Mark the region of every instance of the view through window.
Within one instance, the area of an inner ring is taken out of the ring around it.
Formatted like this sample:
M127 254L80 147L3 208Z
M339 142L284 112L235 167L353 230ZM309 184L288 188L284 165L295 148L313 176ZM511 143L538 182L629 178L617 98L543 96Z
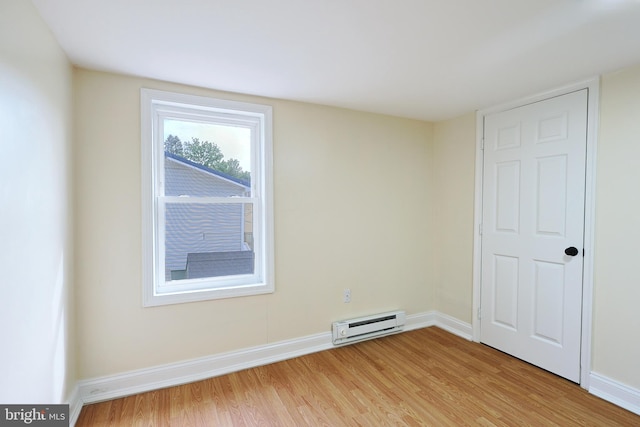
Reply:
M167 203L165 214L165 281L247 274L253 274L254 268L252 203L233 204L225 203L198 203L198 198L251 197L251 129L241 127L168 119L164 119L164 152L165 196L188 198L194 202Z

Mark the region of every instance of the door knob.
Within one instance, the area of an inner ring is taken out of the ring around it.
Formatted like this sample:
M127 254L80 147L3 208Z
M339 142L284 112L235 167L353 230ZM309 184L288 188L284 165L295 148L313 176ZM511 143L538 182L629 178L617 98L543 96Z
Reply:
M564 250L565 254L569 256L576 256L579 252L577 248L575 247L569 247Z

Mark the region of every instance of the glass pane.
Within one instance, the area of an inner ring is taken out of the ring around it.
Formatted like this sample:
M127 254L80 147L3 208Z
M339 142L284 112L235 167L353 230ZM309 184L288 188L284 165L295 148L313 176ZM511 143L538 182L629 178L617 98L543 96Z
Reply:
M185 204L167 204L165 220L165 281L246 274L254 274L254 259L252 229L253 227L252 204L208 204L189 203Z
M217 197L250 196L251 166L251 132L249 128L223 124L216 124L182 120L164 119L165 176L165 196L213 196Z

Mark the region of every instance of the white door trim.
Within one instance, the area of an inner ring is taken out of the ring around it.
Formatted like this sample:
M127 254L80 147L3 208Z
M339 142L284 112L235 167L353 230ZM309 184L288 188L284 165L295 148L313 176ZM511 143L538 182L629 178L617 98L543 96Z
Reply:
M595 234L595 204L596 158L599 100L599 76L594 78L532 96L478 111L476 115L476 149L474 223L474 232L472 326L473 341L480 342L480 322L478 317L480 305L481 265L481 237L483 168L482 142L484 117L489 114L507 110L565 94L587 88L589 92L588 101L585 208L584 248L585 252L583 268L582 328L581 335L581 366L580 383L583 388L588 389L591 369L593 286L593 268L594 264L593 251L593 245Z

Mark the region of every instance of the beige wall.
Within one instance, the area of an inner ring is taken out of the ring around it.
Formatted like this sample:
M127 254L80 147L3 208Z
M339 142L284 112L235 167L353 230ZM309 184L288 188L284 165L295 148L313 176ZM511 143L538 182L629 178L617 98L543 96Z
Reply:
M71 136L72 69L65 56L29 1L17 0L2 0L0 4L0 143L1 162L0 173L0 324L2 343L0 354L0 400L3 404L16 403L61 403L66 401L76 382L73 337L72 257Z
M474 215L476 121L475 112L460 117L436 123L434 127L434 156L436 181L436 210L437 249L438 255L437 276L435 291L438 311L468 323L472 321L473 239Z
M83 379L230 351L329 331L332 320L400 308L412 314L434 309L434 247L431 239L434 229L432 125L428 123L300 103L248 97L99 72L75 70L75 95L77 194L76 266L77 284L79 376ZM272 104L274 108L274 154L276 290L274 294L150 308L141 307L140 107L139 90L143 87ZM347 287L352 289L352 302L344 305L341 292Z
M593 371L640 390L640 341L638 333L640 329L640 269L638 269L640 233L640 65L603 76L601 90L600 125L597 160L597 195L595 250Z

